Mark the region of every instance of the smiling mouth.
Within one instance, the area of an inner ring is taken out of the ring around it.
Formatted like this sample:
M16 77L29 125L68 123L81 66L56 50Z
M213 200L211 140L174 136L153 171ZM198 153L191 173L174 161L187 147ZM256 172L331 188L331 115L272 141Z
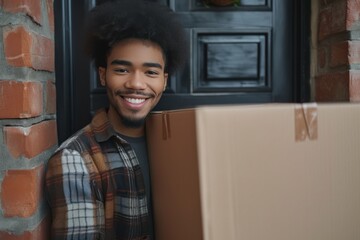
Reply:
M126 101L132 104L140 104L144 102L145 102L146 99L142 98L128 98L124 97L125 101Z

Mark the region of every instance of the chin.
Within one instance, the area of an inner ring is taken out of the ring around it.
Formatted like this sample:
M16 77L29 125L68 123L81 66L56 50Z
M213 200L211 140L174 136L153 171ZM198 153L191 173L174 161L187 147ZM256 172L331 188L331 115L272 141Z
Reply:
M138 119L133 119L125 117L122 117L122 122L124 126L131 128L139 128L143 126L144 126L146 118L146 117Z

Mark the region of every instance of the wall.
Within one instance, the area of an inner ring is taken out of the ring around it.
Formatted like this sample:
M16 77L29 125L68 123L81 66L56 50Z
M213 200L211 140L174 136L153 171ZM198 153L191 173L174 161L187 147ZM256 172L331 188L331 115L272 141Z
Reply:
M17 239L34 239L39 240L48 239L49 221L43 195L43 178L47 160L56 147L57 139L55 115L56 107L55 101L54 56L54 25L53 4L52 0L0 0L0 135L0 239L8 240Z
M315 101L320 102L346 101L355 102L360 102L360 4L360 0L318 0L313 2L312 11L313 25L312 45L313 59L312 57L313 94Z

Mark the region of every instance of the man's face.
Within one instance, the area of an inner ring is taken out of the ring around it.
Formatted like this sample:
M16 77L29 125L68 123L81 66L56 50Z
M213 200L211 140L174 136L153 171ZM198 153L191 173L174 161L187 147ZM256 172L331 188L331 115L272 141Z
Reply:
M158 45L149 41L134 39L129 39L118 42L114 45L107 59L107 68L100 67L99 72L101 84L106 87L107 93L110 103L110 107L109 111L115 110L121 120L123 125L134 128L141 127L147 115L155 106L158 102L166 86L168 74L164 72L165 62L162 50Z

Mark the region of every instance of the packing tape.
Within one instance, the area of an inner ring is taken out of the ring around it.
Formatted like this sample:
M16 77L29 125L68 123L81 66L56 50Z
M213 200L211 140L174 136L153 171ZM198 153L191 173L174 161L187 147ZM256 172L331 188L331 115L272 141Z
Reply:
M318 117L317 104L315 103L308 103L306 104L300 104L295 106L295 140L298 141L304 141L308 138L310 140L317 140L318 136Z
M170 123L169 118L169 114L168 114L165 112L163 112L162 115L162 126L163 140L166 140L171 137Z

